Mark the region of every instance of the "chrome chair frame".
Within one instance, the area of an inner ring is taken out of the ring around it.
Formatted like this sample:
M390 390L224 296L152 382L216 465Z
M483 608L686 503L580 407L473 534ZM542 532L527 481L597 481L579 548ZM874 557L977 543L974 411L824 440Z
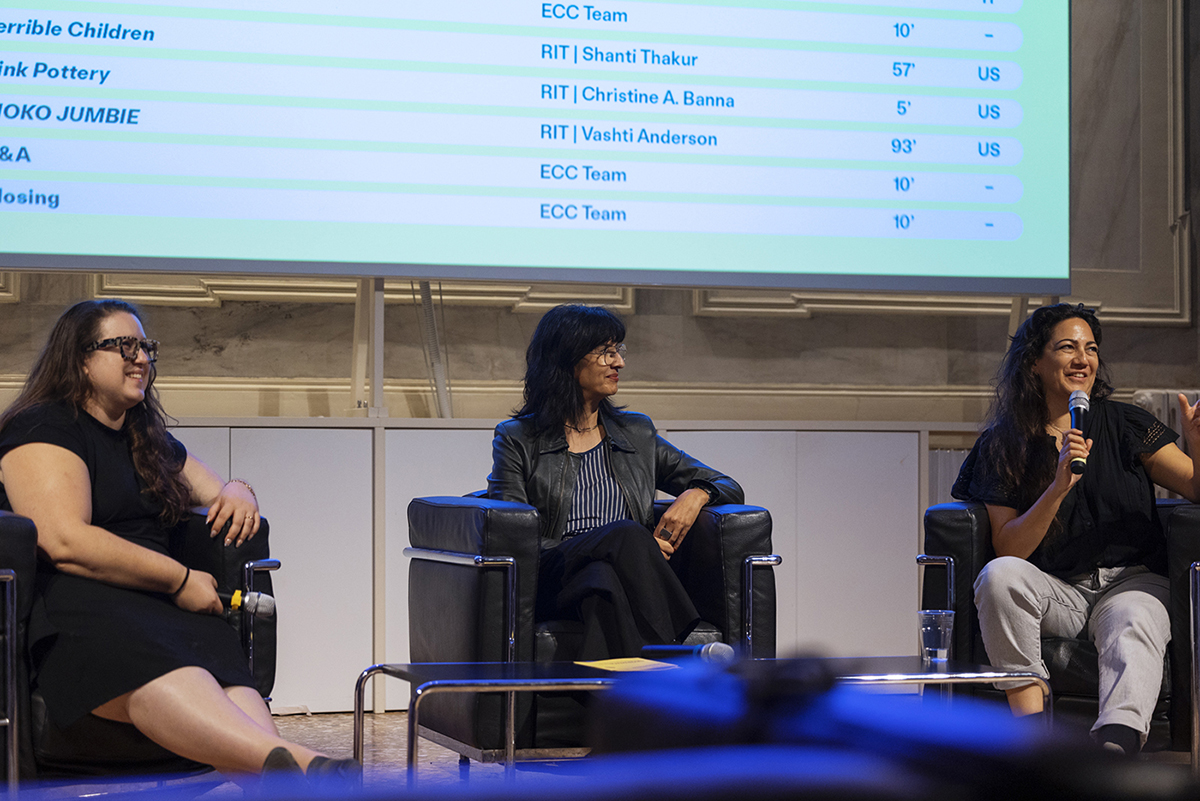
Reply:
M246 656L251 676L255 675L254 670L254 615L247 607L243 606L241 612L241 637L243 650ZM273 558L268 559L250 560L243 565L243 591L247 594L254 591L254 578L257 573L262 572L277 571L281 566L280 560Z
M16 573L10 569L1 569L0 574L0 582L4 582L4 614L5 636L4 661L6 673L5 692L7 714L0 721L0 726L5 727L8 780L7 784L10 797L15 797L18 789L19 754L17 693L16 608Z

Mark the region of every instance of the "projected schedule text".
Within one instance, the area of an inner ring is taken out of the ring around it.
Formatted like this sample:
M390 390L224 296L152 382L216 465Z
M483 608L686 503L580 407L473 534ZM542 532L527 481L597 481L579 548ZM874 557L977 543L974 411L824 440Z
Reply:
M204 2L146 4L146 14L81 13L49 2L0 12L0 212L380 223L387 224L823 236L1015 240L1022 235L1023 166L1029 142L1022 138L1023 30L1009 19L1021 2L939 2L937 17L919 0L885 13L846 6L846 12L623 3L470 2L423 6L419 17L351 1L330 25L320 4L295 3L285 15L248 2L242 15L215 3L205 14L187 15Z

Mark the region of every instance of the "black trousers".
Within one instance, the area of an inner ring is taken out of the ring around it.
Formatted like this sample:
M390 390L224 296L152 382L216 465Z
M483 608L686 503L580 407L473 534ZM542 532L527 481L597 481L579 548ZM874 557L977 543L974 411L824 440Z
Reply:
M643 645L681 642L700 619L695 607L647 528L634 521L624 519L573 537L540 554L536 618L540 620L575 619L583 621L583 640L578 659L590 660L638 655Z

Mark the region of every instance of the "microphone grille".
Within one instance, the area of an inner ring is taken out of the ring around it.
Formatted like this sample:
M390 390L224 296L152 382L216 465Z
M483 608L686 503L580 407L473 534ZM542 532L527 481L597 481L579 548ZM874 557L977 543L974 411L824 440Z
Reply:
M1068 406L1069 409L1081 409L1087 412L1090 408L1090 400L1088 394L1083 390L1074 390L1069 397Z
M708 643L701 647L699 655L702 660L709 662L715 662L720 663L733 661L736 657L736 652L729 644L719 643Z
M275 599L269 594L257 592L253 592L246 595L245 605L249 612L253 615L260 618L268 618L274 615L275 611Z

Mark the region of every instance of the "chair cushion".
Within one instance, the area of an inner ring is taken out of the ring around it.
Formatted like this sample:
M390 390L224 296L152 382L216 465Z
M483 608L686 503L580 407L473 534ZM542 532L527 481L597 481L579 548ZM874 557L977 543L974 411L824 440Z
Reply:
M1050 675L1050 680L1055 696L1096 696L1099 683L1098 670L1098 653L1092 641L1070 638L1042 638L1043 657ZM1160 699L1170 698L1170 651L1164 659L1164 668L1160 689Z
M38 734L34 746L39 778L157 773L192 773L209 771L210 767L181 757L152 742L131 725L88 715L65 729L55 727L46 713L45 702L36 690L32 695L33 728Z

